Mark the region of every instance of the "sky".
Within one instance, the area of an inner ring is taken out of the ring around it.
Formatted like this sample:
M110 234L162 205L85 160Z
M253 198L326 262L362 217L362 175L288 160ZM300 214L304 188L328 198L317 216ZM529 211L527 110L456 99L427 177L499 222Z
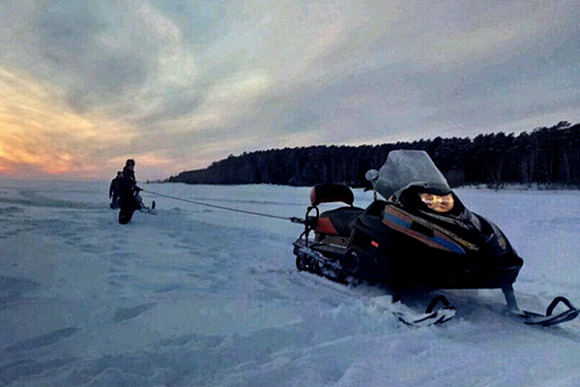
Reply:
M580 8L575 0L543 1L523 0L161 0L1 0L0 5L0 175L18 178L111 179L129 157L135 159L138 180L162 179L184 170L201 168L227 156L253 150L324 144L369 144L455 136L467 137L486 132L519 132L562 122L580 123Z

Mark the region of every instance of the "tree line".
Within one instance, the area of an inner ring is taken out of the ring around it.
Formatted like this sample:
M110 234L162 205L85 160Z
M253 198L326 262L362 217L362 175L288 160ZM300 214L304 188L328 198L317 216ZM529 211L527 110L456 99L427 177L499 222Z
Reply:
M166 182L179 182L195 184L273 184L299 186L310 186L321 183L343 183L353 187L366 186L365 174L368 169L377 169L384 163L389 152L398 149L413 149L426 151L445 175L452 186L475 184L485 184L494 188L500 188L507 183L530 185L537 184L549 186L580 186L580 124L573 125L563 121L554 126L534 129L531 133L523 132L518 135L501 133L481 134L474 138L440 138L390 144L351 146L315 146L254 151L237 156L231 155L227 158L213 163L208 168L182 172L167 179Z

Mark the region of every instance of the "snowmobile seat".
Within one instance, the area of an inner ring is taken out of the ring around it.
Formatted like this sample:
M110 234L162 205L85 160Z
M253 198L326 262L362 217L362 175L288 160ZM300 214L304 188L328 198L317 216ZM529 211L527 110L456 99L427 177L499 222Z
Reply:
M309 227L315 230L319 235L330 235L344 237L349 237L353 227L354 219L364 210L353 206L354 199L354 195L351 189L345 185L339 184L320 184L313 187L310 193L310 198L312 206L309 210L315 208L317 216L313 217L308 217L312 222ZM335 202L343 202L349 206L326 211L318 215L318 211L317 206L322 203L332 203Z
M349 237L352 231L354 222L357 217L365 211L361 208L352 206L348 207L343 207L332 210L326 211L320 214L316 227L316 232L320 234L333 235L344 237Z
M342 202L348 205L352 206L354 201L354 195L351 189L345 185L339 184L320 184L313 187L310 193L310 198L312 206L317 206L322 203Z

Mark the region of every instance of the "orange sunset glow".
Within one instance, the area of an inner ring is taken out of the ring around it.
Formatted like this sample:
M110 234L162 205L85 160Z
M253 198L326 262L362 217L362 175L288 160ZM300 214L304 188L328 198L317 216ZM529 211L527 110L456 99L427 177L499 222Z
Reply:
M86 173L94 177L103 166L100 161L94 160L94 156L106 149L113 143L129 143L134 134L125 127L125 135L120 138L116 135L118 128L106 118L93 113L81 114L74 112L63 100L61 91L50 85L20 74L15 74L0 67L0 87L3 91L0 95L0 172L15 177L35 177L45 175L62 175L66 174L82 178ZM110 165L104 176L108 176L111 169L116 169L117 165Z

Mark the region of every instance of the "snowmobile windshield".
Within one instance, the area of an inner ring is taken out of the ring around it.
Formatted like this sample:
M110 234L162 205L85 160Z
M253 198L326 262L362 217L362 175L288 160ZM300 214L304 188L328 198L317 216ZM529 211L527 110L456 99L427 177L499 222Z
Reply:
M436 194L447 194L451 192L451 188L443 175L437 168L429 156L425 151L407 150L396 150L389 153L386 161L383 166L379 169L378 177L375 183L375 187L378 193L386 199L408 187L413 186L418 186L423 188L426 192L430 192Z

